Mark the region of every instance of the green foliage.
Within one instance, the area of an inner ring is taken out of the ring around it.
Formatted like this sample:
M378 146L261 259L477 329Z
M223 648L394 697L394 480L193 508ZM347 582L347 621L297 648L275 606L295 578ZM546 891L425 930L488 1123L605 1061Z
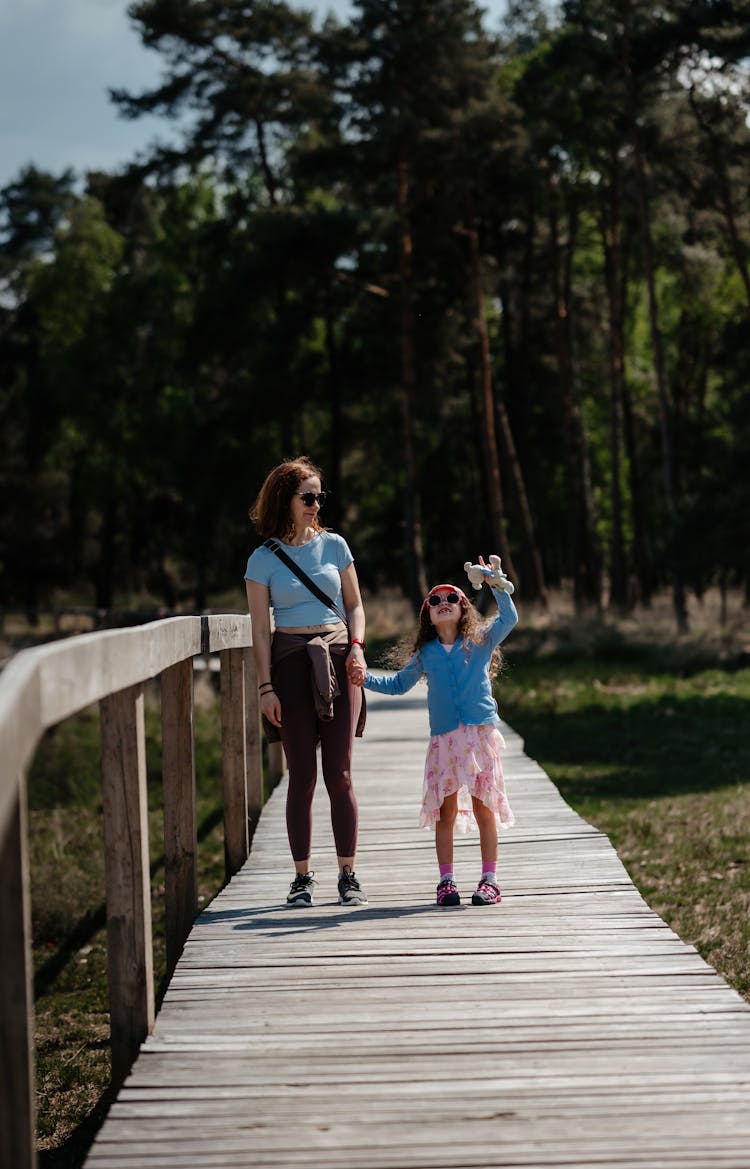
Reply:
M54 254L50 261L39 266L32 277L30 295L40 317L46 323L42 341L42 357L54 365L63 365L66 353L77 345L89 340L93 317L111 289L124 248L122 237L107 224L101 204L92 199L82 199L71 209L66 224L56 231Z
M548 583L586 580L587 604L599 605L598 566L603 556L622 604L675 580L699 592L713 581L749 584L741 533L747 503L739 474L721 491L726 469L744 465L750 221L744 198L748 136L741 85L746 35L732 10L678 1L659 8L576 0L550 14L542 4L511 4L498 38L485 32L478 6L465 0L409 5L356 4L349 21L314 28L308 15L278 3L247 6L235 0L186 5L147 0L130 13L144 40L164 57L164 82L147 93L115 95L125 113L195 114L181 147L156 149L146 162L119 175L51 176L29 168L0 194L0 401L1 418L0 604L34 613L62 591L105 609L121 596L148 596L170 607L202 608L211 593L240 587L243 559L255 540L246 513L270 464L302 450L323 464L332 498L326 519L351 539L365 581L404 587L413 548L407 528L413 494L420 504L426 573L441 576L494 539L483 450L476 290L464 228L477 230L493 392L507 414L507 431L497 424L505 524L526 596ZM414 465L407 465L406 416L414 436Z

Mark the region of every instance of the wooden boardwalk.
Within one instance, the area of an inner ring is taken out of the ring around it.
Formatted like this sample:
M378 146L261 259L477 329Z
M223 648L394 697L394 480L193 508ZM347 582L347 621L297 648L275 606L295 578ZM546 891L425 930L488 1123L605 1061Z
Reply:
M370 899L369 906L346 910L336 904L336 866L323 784L316 796L316 907L306 911L283 907L291 871L284 825L285 783L278 788L263 813L248 863L197 920L151 1035L88 1156L87 1169L279 1167L314 1169L547 1169L554 1166L623 1169L748 1169L750 1165L750 1007L650 910L633 886L606 837L577 817L511 733L504 763L517 825L501 839L500 876L505 899L500 907L439 909L433 903L436 869L433 835L416 828L427 727L424 690L399 699L369 696L367 737L355 746L355 774L362 818L357 870ZM458 837L457 874L462 893L469 895L478 875L478 837Z

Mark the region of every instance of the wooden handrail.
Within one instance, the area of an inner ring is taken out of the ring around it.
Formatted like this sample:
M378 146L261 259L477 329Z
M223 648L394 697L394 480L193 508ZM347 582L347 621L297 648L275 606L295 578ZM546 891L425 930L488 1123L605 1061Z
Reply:
M229 878L248 856L250 828L264 801L260 716L249 615L220 615L170 618L132 628L87 634L20 652L0 674L0 1045L0 1164L20 1169L36 1169L30 890L26 813L26 773L42 735L49 728L98 701L100 708L109 980L113 1083L121 1083L154 1021L154 1001L146 790L144 682L161 678L167 968L171 975L197 912L197 846L193 717L193 657L203 653L220 651L225 868ZM278 750L268 754L272 781L280 775L282 756Z

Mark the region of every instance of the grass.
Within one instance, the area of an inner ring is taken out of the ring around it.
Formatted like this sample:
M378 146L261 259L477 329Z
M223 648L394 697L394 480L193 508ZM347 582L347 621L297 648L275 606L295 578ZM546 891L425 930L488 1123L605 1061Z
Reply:
M498 690L502 714L525 741L525 751L543 766L568 802L586 819L608 835L635 883L653 908L750 1002L750 746L746 730L750 708L750 669L689 668L683 664L677 671L651 654L643 662L589 659L541 661L511 652Z
M750 646L744 609L736 602L725 625L718 625L716 601L692 602L690 637L673 635L668 605L621 620L573 620L569 603L556 599L551 611L533 611L519 602L523 622L508 641L508 665L497 686L502 715L524 737L526 751L547 770L568 801L609 836L648 903L750 1001L750 881L748 783L750 779L750 749L745 731L750 695ZM29 779L37 1039L38 1129L40 1169L79 1169L108 1104L109 1059L98 718L95 709L61 725L40 746ZM223 846L220 822L220 758L219 711L205 682L196 699L200 895L205 904L223 881ZM158 702L152 694L146 710L157 999L163 987L164 949ZM369 600L368 657L376 665L378 652L411 625L410 607L396 596Z

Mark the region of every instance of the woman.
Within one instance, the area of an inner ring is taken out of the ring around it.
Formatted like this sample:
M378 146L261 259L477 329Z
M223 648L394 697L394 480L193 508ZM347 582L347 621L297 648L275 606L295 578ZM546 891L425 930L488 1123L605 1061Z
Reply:
M354 733L361 734L363 708L361 691L352 684L353 671L365 668L364 647L365 617L353 556L342 537L321 527L318 516L326 494L321 489L321 471L305 457L283 461L269 473L249 514L260 536L278 548L279 555L264 544L249 556L245 576L262 713L268 733L279 735L286 754L289 774L286 814L289 841L296 872L286 902L295 906L312 906L314 877L311 867L312 802L317 779L316 746L320 741L323 775L330 799L332 824L339 864L338 893L341 905L362 905L368 901L354 872L358 821L357 804L350 773ZM292 569L301 568L330 602L317 598ZM275 633L271 635L269 607L274 609Z

